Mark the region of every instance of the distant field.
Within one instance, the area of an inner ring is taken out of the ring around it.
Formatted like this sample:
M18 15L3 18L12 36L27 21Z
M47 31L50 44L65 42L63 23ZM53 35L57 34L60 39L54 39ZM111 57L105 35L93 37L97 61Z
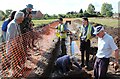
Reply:
M36 26L42 25L43 24L47 24L51 22L57 20L55 19L50 19L48 20L33 20L33 22L35 25ZM0 21L0 28L1 26L3 22L4 21Z
M89 18L89 21L92 22L99 23L103 25L106 25L112 27L118 27L118 20L117 19L103 18ZM47 24L51 22L57 20L55 19L51 19L49 20L33 20L33 21L36 27L37 26L44 24ZM0 27L1 25L3 22L4 21L0 21ZM76 18L81 20L83 19L80 18ZM120 27L120 26L119 25L119 27Z
M118 20L117 19L105 18L89 18L89 21L92 22L99 23L103 25L106 25L112 27L118 27ZM80 19L81 21L81 18ZM119 27L120 27L120 26L119 25Z
M55 21L55 19L51 19L49 20L33 20L33 22L35 25L36 26L42 25L43 24L47 24L53 21Z

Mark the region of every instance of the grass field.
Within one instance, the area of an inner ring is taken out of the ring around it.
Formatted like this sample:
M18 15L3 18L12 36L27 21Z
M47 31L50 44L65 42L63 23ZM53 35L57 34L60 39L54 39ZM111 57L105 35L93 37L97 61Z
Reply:
M117 19L105 18L89 18L90 23L91 22L100 23L100 24L112 27L118 27L118 20ZM55 19L50 19L48 20L33 20L34 23L36 27L37 26L44 24L47 24L51 22L57 20ZM4 21L0 21L0 27L1 25L3 22ZM76 18L81 20L83 19L80 18ZM119 25L119 27L120 27L120 26Z
M43 24L47 24L53 21L55 21L55 19L50 19L48 20L33 20L33 22L35 25L36 26L42 25Z
M33 22L35 25L36 26L42 25L43 24L47 24L51 22L57 20L55 19L50 19L48 20L33 20ZM0 28L1 26L3 22L4 21L0 21Z
M118 27L118 20L117 19L107 18L88 18L90 22L100 23L100 24L112 27ZM80 20L82 20L81 17ZM119 27L120 27L120 26L119 25Z

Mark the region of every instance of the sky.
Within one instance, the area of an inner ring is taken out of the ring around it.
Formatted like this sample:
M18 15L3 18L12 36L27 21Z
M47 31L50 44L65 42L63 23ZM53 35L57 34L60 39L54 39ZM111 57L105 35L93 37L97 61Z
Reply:
M107 3L112 4L113 10L113 12L118 12L118 3L120 0L0 0L1 1L0 4L0 10L6 11L4 10L8 9L17 10L21 10L25 8L27 4L33 4L34 10L33 8L34 12L36 10L40 10L43 14L47 14L46 13L51 15L56 14L66 14L67 12L74 11L78 12L81 10L79 9L87 10L88 6L90 3L94 5L95 7L95 11L100 11L101 9L102 4L106 2Z

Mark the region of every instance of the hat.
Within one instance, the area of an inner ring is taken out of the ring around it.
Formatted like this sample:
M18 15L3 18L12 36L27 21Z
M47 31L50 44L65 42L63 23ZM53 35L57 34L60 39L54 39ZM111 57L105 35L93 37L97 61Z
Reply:
M95 35L99 33L100 31L104 30L104 27L100 25L100 26L95 27L93 35L94 33Z
M27 8L29 8L33 9L33 5L32 4L28 4L27 6L26 4Z

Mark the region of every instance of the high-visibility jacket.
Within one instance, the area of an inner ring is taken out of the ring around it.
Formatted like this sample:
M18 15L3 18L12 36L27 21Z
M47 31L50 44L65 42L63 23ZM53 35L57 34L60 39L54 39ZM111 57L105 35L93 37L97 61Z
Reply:
M89 24L87 30L86 34L84 35L82 35L83 31L85 31L85 27L81 26L81 37L85 37L85 41L87 41L89 39L90 41L91 37L92 26Z
M64 24L59 24L57 30L58 28L57 34L56 32L57 37L64 38L68 37L67 36L67 32L66 34Z

